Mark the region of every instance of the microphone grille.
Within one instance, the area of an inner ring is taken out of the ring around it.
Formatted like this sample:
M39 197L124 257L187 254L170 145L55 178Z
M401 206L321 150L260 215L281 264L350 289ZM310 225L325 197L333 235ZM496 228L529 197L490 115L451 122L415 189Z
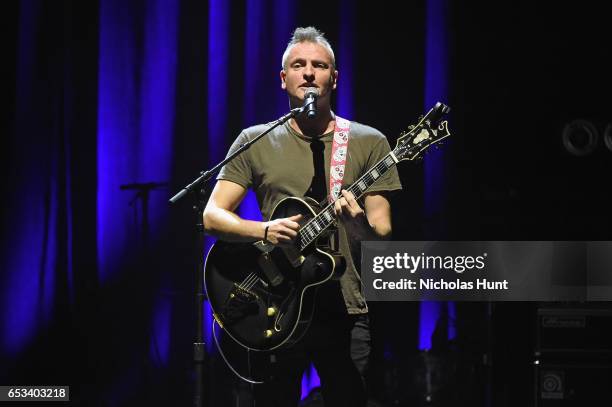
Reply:
M319 96L319 91L317 88L313 87L308 87L305 92L305 96L315 96L315 97Z

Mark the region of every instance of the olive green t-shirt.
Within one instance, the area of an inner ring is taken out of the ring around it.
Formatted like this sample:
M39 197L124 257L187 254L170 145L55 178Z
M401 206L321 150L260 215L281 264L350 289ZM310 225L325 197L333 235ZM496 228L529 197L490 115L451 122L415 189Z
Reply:
M264 219L268 220L275 205L284 198L291 196L303 197L311 186L315 172L310 138L301 135L286 123L275 129L229 163L223 167L217 178L234 182L244 187L253 189ZM350 185L390 152L390 146L384 135L374 128L355 122L351 122L347 155L343 185ZM367 312L367 306L362 292L361 281L350 254L349 244L346 233L340 224L339 233L339 242L340 250L347 262L347 268L340 280L343 298L349 314L361 314ZM370 188L367 192L400 190L401 186L397 170L394 166ZM242 131L231 147L229 155L247 141L255 137L267 129L272 124L265 124L251 127ZM333 130L319 138L324 145L325 185L329 195L329 168L333 137ZM351 242L350 244L360 244L360 242Z

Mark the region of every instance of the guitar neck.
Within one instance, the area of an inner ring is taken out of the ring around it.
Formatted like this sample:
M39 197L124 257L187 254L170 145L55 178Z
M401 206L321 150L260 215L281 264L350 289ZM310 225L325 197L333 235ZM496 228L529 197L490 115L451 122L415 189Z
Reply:
M335 219L334 207L335 201L330 203L312 219L301 227L298 236L299 250L303 250L320 236L328 227L334 223ZM363 196L374 183L396 165L398 160L393 152L390 152L348 188L345 189L350 192L358 199Z

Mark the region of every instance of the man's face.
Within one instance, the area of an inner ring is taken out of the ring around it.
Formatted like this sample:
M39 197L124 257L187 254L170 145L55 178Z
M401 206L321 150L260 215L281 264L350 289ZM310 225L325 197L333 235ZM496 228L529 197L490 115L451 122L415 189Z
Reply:
M310 87L316 87L319 91L319 102L329 102L331 91L336 88L336 81L338 72L333 69L331 56L327 50L323 46L316 43L308 42L303 42L295 45L291 50L288 56L285 69L280 72L281 82L281 87L286 90L289 96L292 107L300 106L303 100L306 89Z

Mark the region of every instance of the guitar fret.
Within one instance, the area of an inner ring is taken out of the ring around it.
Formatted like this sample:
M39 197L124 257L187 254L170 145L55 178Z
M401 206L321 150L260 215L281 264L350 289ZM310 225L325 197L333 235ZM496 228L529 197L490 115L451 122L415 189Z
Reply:
M300 244L301 250L308 246L311 242L315 240L319 234L329 226L334 219L330 213L330 206L328 206L303 227L300 233Z
M312 227L309 227L308 230L307 229L309 239L313 239L315 237L315 233L312 229Z
M316 233L314 231L312 225L309 231L309 241L313 241L316 237Z
M317 223L321 229L322 230L326 228L327 226L323 218L322 217L317 220Z

